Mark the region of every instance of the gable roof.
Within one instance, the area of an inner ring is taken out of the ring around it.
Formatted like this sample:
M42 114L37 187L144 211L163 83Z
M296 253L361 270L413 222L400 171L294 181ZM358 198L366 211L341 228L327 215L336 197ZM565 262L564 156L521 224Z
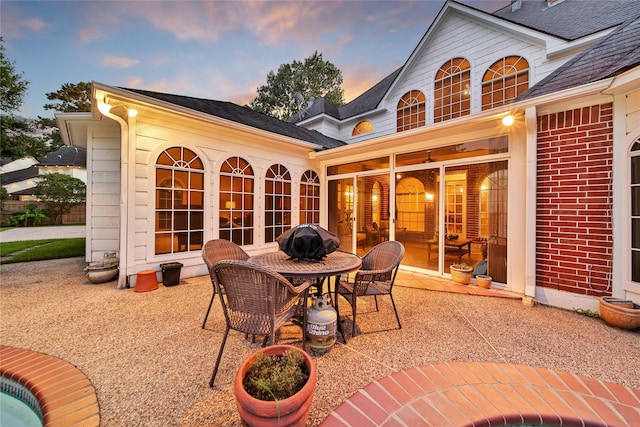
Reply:
M512 11L512 5L506 6L491 14L492 15L531 29L561 38L568 41L572 41L619 25L628 19L638 14L639 5L637 0L594 0L586 2L582 0L565 0L549 6L546 0L523 0L519 2L520 7Z
M552 6L548 6L547 0L522 0L520 8L513 11L510 5L490 14L458 1L448 0L439 13L440 18L449 4L459 5L472 9L477 13L486 16L491 16L530 29L562 39L570 41L609 29L624 23L627 18L640 15L639 0L589 1L588 5L582 0L563 0ZM408 63L405 64L354 100L339 107L337 116L330 113L331 109L325 106L321 109L309 109L303 120L324 113L341 120L374 110ZM299 117L295 116L289 119L293 124L302 121ZM623 42L626 35L622 35L618 43ZM562 84L572 83L570 79ZM603 52L594 52L594 57L598 54ZM604 61L610 66L615 65ZM587 70L581 70L582 74Z
M338 147L347 144L339 140L328 137L317 131L300 127L255 111L248 107L235 104L230 102L206 99L134 89L126 88L121 89L173 104L193 110L239 123L259 129L319 145L324 149Z
M62 146L57 150L39 158L38 166L73 166L86 168L86 150L81 148L66 146Z
M338 107L323 98L316 100L310 108L303 110L305 114L296 114L288 119L288 123L296 123L306 118L312 117L321 114L326 114L337 119L342 120L374 109L377 107L391 85L402 69L402 66L375 85L350 102Z
M532 98L613 77L639 65L640 65L640 16L630 19L602 40L576 56L518 97L516 101Z

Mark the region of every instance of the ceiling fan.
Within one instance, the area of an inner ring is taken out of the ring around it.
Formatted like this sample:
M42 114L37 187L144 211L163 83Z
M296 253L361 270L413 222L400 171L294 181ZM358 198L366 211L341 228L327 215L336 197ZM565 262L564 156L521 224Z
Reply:
M428 158L423 162L426 163L430 163L436 161L431 158L431 150L426 151L428 152Z

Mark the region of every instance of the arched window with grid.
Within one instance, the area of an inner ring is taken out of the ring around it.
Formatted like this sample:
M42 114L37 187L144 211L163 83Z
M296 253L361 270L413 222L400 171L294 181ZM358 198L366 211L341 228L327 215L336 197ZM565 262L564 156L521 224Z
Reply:
M240 245L248 245L253 244L254 234L254 173L250 163L240 157L231 157L224 161L220 169L220 190L219 194L220 210L219 235L221 239L225 239Z
M631 279L633 282L640 283L640 137L632 145L630 153L630 168L631 172L630 181L630 192L631 198L630 202L631 208L631 248Z
M352 132L352 136L356 136L361 134L370 133L373 131L373 126L371 122L364 120L366 121L361 121L357 123Z
M442 65L435 78L434 85L434 122L439 122L470 114L470 64L465 58L453 58Z
M398 103L397 108L397 132L401 132L407 130L423 126L426 124L426 98L423 92L416 90L411 90L402 97Z
M482 82L482 110L485 110L500 106L514 99L529 88L529 64L523 57L517 56L510 56L501 59L492 64L484 74Z
M202 250L204 231L204 168L201 159L192 151L183 147L173 147L165 150L160 154L156 162L155 169L156 176L155 203L155 255Z
M273 164L267 171L265 178L265 242L273 242L282 232L291 229L291 191L292 185L290 173L286 167L280 164Z
M318 174L312 170L308 170L303 173L300 184L300 223L306 223L319 225L320 219L320 182Z

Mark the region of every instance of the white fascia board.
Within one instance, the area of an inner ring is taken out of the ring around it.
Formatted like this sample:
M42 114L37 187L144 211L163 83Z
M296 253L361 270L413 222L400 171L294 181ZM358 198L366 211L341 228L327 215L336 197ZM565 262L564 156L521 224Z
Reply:
M520 104L511 104L490 110L437 123L430 124L426 126L402 132L389 134L375 138L339 147L329 149L317 152L310 153L310 159L332 159L350 155L355 152L371 152L382 147L389 147L391 142L395 146L400 146L411 140L417 139L424 139L424 135L429 133L442 131L450 129L454 130L462 125L474 122L478 123L493 120L497 120L509 113L521 108Z
M175 113L222 126L242 132L271 139L277 139L285 143L294 145L305 149L314 150L321 148L320 145L304 141L267 131L201 112L164 101L97 82L93 82L94 88L98 89L94 95L99 99L105 94L110 97L113 96L118 100L124 102L134 102L138 104L172 113Z
M603 92L607 94L616 95L626 93L638 89L640 86L640 66L636 66L636 67L621 74L614 77L613 81L607 90Z
M78 112L76 113L56 113L54 114L60 133L62 139L65 145L82 148L86 148L87 143L86 138L87 129L90 123L98 121L91 112Z
M575 51L581 51L610 34L615 28L612 28L596 33L571 41L565 41L560 39L556 39L552 42L547 44L547 48L546 53L548 58L552 58L556 56L563 55Z
M346 118L341 120L323 113L304 120L297 123L298 126L305 125L311 125L317 122L322 120L326 120L334 123L337 125L344 125L352 122L356 122L387 113L389 109L383 108L377 108L373 110L366 111L357 115Z

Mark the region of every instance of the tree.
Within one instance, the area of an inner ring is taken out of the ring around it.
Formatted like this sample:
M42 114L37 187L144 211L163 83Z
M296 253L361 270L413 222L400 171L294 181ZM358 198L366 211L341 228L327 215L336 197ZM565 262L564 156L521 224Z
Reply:
M322 55L316 51L302 62L294 60L292 64L281 64L276 74L271 70L267 76L267 83L257 88L258 96L251 101L251 109L281 119L286 119L299 112L301 107L307 107L307 101L318 98L323 98L336 105L344 105L344 91L341 87L343 79L341 71L330 62L323 60ZM301 94L302 105L297 105L295 93Z
M60 112L89 112L91 107L91 82L81 82L76 84L66 83L62 85L61 89L55 92L51 92L46 94L47 99L51 101L60 101L56 103L49 103L44 105L44 109L48 110L52 110Z
M27 91L29 82L22 78L22 73L18 74L15 69L14 64L5 57L5 53L2 36L0 39L0 110L6 113L9 113L18 110L22 104L23 98Z
M72 207L85 203L86 195L86 186L82 180L71 176L58 173L52 173L39 176L39 181L36 187L36 193L45 206L44 210L52 216L54 224L60 224L62 219L62 215L71 211Z
M0 37L0 125L0 155L15 160L26 156L39 157L51 151L45 139L34 135L36 130L30 122L15 116L15 112L20 108L28 88L29 82L23 79L22 73L17 72L13 62L6 58L2 37Z

